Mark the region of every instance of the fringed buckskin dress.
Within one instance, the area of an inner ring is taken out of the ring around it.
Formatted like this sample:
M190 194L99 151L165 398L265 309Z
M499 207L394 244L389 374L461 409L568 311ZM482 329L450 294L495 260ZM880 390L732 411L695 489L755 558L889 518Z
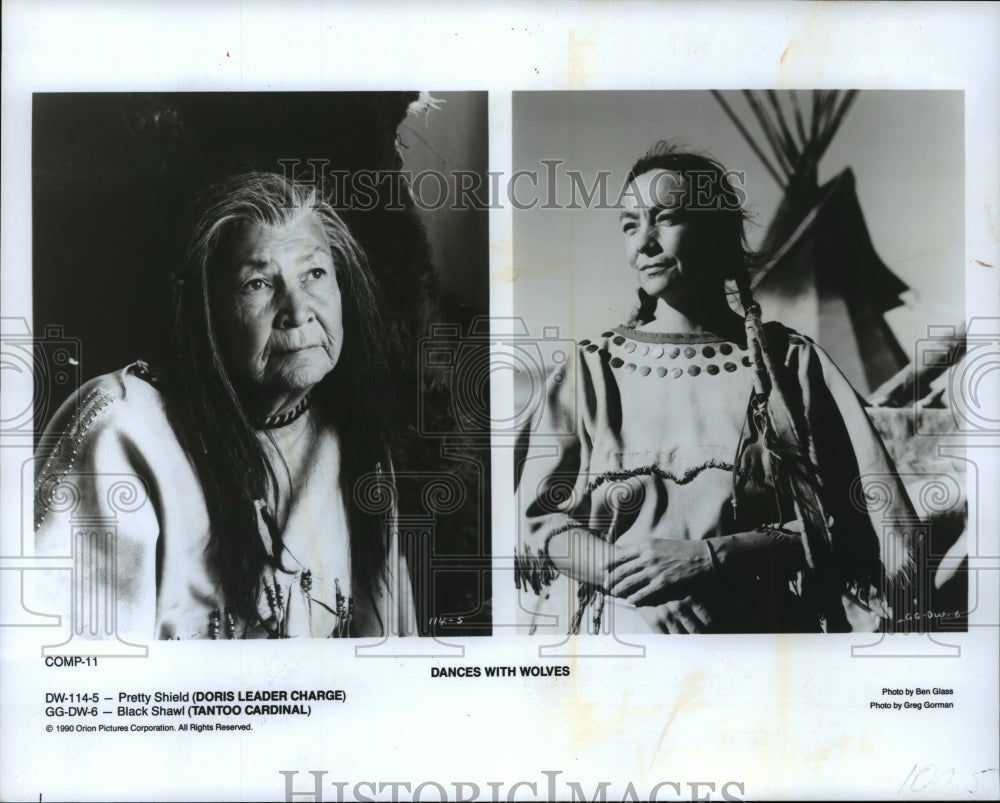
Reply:
M618 545L639 544L649 539L706 539L775 527L796 517L769 485L762 464L762 444L751 414L754 366L746 344L708 335L663 334L622 326L579 342L576 354L550 374L544 410L521 435L517 460L519 520L516 567L521 609L531 611L530 633L647 632L653 630L636 608L596 587L561 575L547 553L554 534L584 528ZM857 394L826 354L808 339L774 323L766 325L770 352L783 374L783 385L795 415L799 438L815 470L833 541L829 572L838 590L834 617L803 592L805 566L795 557L796 539L775 537L772 548L761 550L751 570L742 574L712 573L692 596L710 611L712 632L815 632L825 630L903 630L904 615L915 603L912 586L919 531L911 505L889 457Z

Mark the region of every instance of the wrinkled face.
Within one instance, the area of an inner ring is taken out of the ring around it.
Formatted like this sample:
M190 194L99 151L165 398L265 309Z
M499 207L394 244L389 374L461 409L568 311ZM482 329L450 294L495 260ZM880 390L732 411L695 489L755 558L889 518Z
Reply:
M319 222L313 212L305 211L286 224L272 227L249 222L235 226L220 246L220 274L214 291L214 308L229 369L241 380L259 393L263 401L307 392L334 368L340 356L343 340L341 297L333 257Z
M626 255L630 265L637 271L640 287L650 295L674 302L692 299L719 284L718 267L712 264L703 232L694 226L691 217L693 213L687 208L689 194L685 177L673 171L655 169L637 176L624 197L620 220L624 237Z

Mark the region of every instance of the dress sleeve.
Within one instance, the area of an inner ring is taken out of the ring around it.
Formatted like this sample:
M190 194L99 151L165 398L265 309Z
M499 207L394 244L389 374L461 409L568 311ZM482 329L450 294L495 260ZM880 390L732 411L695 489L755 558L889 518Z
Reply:
M120 377L108 376L89 382L75 399L63 406L50 423L42 442L51 446L38 450L35 490L36 556L71 559L72 571L46 571L36 590L36 605L51 613L69 613L72 637L90 639L129 638L148 639L155 638L156 594L156 549L160 528L153 500L153 489L142 455L122 422L127 416Z
M518 534L515 557L515 579L518 587L532 588L537 593L557 576L558 571L548 556L548 542L554 535L576 528L586 529L589 500L587 485L592 443L587 422L592 415L597 393L595 378L584 361L582 349L551 372L546 383L541 408L519 435L516 457L517 475Z
M910 623L916 606L917 558L920 548L920 523L889 455L854 389L824 351L800 335L792 337L786 365L797 376L809 455L817 469L823 502L831 524L833 570L839 576L845 590L843 598L847 624L851 631L900 630Z

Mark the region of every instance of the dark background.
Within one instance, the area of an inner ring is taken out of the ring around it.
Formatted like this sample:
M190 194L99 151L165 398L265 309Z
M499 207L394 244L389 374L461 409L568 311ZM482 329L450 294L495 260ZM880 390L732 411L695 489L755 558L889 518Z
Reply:
M33 96L33 318L36 332L59 325L65 337L80 340L79 378L84 381L144 358L156 367L168 348L172 302L171 274L181 262L184 214L194 193L226 175L251 170L283 171L279 160L327 159L329 169L394 171L404 167L401 154L426 167L471 169L485 176L487 155L486 93L443 93L444 104L412 118L405 115L417 92L369 92L361 93L42 93ZM344 212L344 218L367 253L384 299L383 327L396 391L401 402L405 440L398 462L401 520L411 558L422 629L427 633L432 617L462 617L462 625L436 625L434 633L489 634L490 574L488 389L456 406L450 388L452 372L420 368L421 341L445 323L462 337L476 316L488 313L488 227L486 210L426 212L407 202L404 209ZM443 474L459 478L461 503L435 506L427 487ZM50 415L72 388L48 388ZM488 362L488 343L470 357Z

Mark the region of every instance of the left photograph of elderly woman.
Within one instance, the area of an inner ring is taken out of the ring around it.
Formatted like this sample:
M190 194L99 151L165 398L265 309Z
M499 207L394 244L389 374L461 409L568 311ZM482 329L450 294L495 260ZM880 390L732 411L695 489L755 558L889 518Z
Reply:
M37 555L73 555L73 572L51 572L35 590L50 612L68 612L73 637L141 639L329 638L428 635L432 618L441 614L485 621L489 600L481 583L435 582L426 541L438 549L465 546L434 530L445 522L439 511L413 509L446 471L461 498L475 500L475 476L448 465L439 442L424 443L414 402L438 409L438 432L452 411L439 401L441 380L420 372L419 343L431 325L468 316L474 305L455 303L430 264L415 276L402 261L387 266L384 248L364 246L356 231L415 242L432 255L413 207L385 215L378 193L369 194L362 212L341 183L327 180L321 145L298 143L311 161L269 159L254 142L222 175L193 191L176 216L180 249L168 274L169 335L162 346L84 382L53 414L36 448L35 523ZM363 98L383 113L440 108L414 92ZM470 501L456 513L479 539L489 539ZM396 136L390 116L372 115L372 135ZM398 312L399 292L408 278L413 311ZM342 110L358 108L359 97L326 98ZM182 101L176 113L188 123L199 115ZM414 513L422 513L423 530L413 530ZM134 104L122 101L123 114L137 114ZM451 415L455 438L467 436ZM323 96L315 96L313 109L323 110ZM273 110L282 100L257 104ZM148 102L171 109L162 97Z

